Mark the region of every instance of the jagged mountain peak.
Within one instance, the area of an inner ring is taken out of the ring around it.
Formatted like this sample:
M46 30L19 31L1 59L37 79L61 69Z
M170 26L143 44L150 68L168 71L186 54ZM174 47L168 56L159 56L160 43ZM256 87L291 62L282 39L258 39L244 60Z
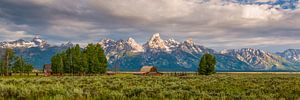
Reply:
M105 38L103 39L98 43L103 43L116 42L115 40L109 38Z
M136 42L134 41L136 40L131 37L130 37L126 40L129 42Z
M130 37L129 39L128 37L127 44L131 47L132 51L133 52L144 52L144 48L134 40L134 39Z
M32 42L36 44L37 46L42 48L47 45L47 42L39 37L40 36L35 36L32 40Z
M161 38L159 33L155 33L149 40L145 45L144 43L144 48L149 51L159 52L160 51L167 51L167 52L171 51L169 47L166 45L164 40L162 39Z
M108 38L103 38L105 39L102 39L99 43L104 49L113 45L115 45L116 41L113 40Z
M171 38L165 41L172 43L180 44L181 43L177 41L173 38Z
M153 35L149 40L148 43L150 44L148 45L153 45L157 44L162 43L165 41L161 39L160 34L161 33L156 33L154 34Z
M166 46L167 46L171 49L173 50L177 48L180 44L180 42L176 41L176 40L172 38L165 41Z
M196 43L191 39L187 39L189 40L185 40L184 43L194 45Z

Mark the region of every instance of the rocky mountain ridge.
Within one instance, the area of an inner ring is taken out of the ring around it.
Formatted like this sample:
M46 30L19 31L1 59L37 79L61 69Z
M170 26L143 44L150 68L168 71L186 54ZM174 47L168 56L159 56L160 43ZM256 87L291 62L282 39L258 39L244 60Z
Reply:
M189 39L181 42L177 41L174 39L167 39L165 40L161 38L159 33L155 33L145 44L140 44L136 42L133 38L129 38L126 40L120 40L116 41L111 39L102 39L99 43L103 48L109 62L109 69L117 69L121 71L138 71L140 67L146 65L150 65L157 66L160 71L196 71L201 56L205 53L209 53L215 55L217 59L217 71L300 71L299 54L300 56L299 49L289 49L283 52L276 53L272 53L258 49L249 48L235 49L223 50L219 52L216 51L198 44ZM70 42L66 43L59 46L53 46L49 45L46 41L38 37L34 37L31 41L26 41L21 39L16 41L8 42L0 42L0 48L3 52L3 49L7 47L14 48L17 55L21 55L25 58L37 68L41 68L45 64L49 63L52 56L57 53L65 50L70 47L75 46Z

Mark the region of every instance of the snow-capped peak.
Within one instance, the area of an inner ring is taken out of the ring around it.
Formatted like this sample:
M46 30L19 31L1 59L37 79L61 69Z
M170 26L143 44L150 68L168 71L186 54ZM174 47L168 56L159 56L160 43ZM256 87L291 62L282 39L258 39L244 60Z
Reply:
M152 51L162 50L165 51L170 51L169 47L167 45L166 47L165 41L160 38L160 34L159 33L155 33L145 45L144 44L145 49Z
M195 44L192 39L189 39L185 41L183 42L191 45L194 45Z
M33 42L36 46L44 48L43 47L48 43L46 41L41 39L39 36L35 36L32 40L31 42Z
M6 42L8 41L0 42L0 48L25 48L38 47L42 48L46 46L47 44L48 43L37 36L33 38L32 41L28 41L21 39L14 41Z
M181 43L177 41L172 38L165 41L166 46L167 46L171 49L176 49L180 44Z
M61 44L61 47L73 47L75 45L71 42L69 41L65 44Z
M104 48L106 48L110 46L112 46L116 44L116 41L113 40L108 38L106 38L102 40L98 43L102 46L102 48L106 49Z
M134 39L130 37L131 38L128 38L127 42L130 47L131 47L133 53L134 52L144 52L144 48L134 40Z

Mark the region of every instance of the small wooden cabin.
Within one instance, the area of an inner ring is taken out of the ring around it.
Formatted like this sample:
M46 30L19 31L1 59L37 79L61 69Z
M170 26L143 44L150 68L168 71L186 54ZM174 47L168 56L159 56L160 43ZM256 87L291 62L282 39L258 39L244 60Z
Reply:
M52 72L51 65L52 64L45 64L43 67L45 77L46 76L50 76Z
M152 66L143 66L140 70L140 72L136 73L133 74L137 75L160 75L162 74L158 72L156 67Z

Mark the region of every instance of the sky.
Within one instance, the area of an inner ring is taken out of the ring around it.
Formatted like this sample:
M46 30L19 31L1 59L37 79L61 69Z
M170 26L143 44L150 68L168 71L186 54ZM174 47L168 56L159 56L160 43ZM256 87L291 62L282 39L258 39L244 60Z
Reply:
M250 48L256 48L266 50L273 52L282 51L289 48L300 48L300 4L298 0L0 0L0 41L10 41L18 39L31 39L34 34L38 34L51 44L56 45L70 41L76 43L83 45L89 43L95 43L105 38L109 38L117 40L131 37L140 43L144 43L155 33L160 33L163 39L173 38L179 41L190 39L201 45L218 50L227 49Z

